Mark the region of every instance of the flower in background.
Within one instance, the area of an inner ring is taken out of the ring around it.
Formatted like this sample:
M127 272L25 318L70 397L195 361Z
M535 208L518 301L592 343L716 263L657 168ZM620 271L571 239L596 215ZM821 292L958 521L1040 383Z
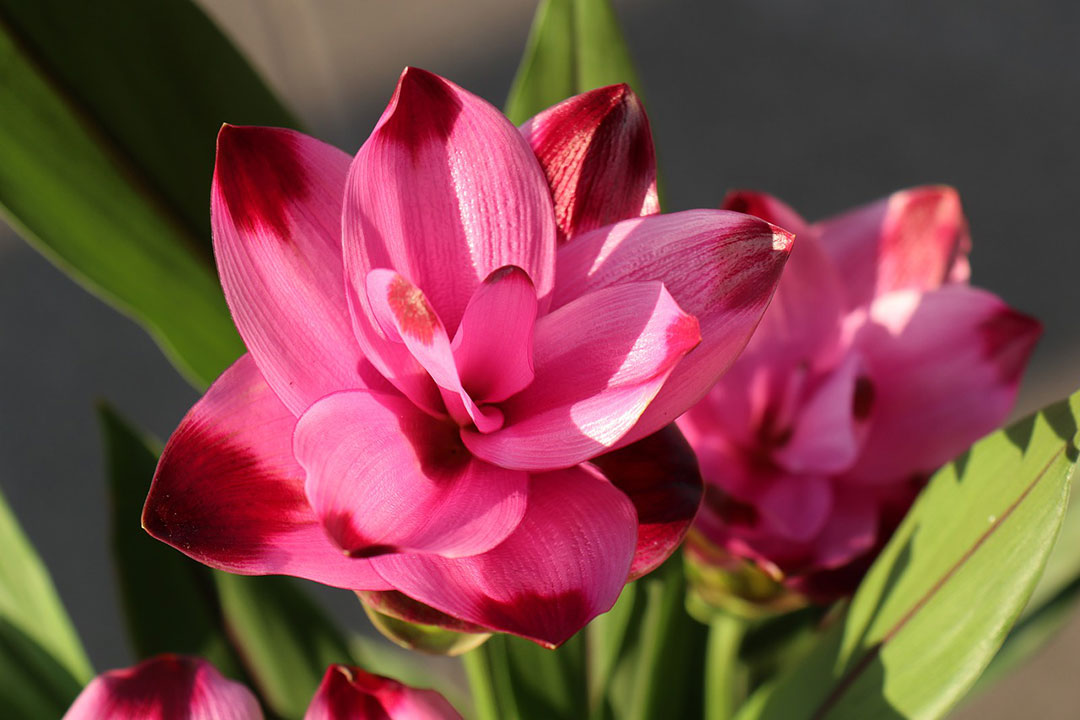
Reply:
M226 679L208 662L199 658L170 655L161 655L146 660L131 668L109 671L98 676L87 685L64 716L64 720L169 720L183 718L190 720L263 720L263 714L254 695L242 684ZM359 668L333 664L328 668L305 716L305 720L460 720L460 716L439 692L408 687L392 679L370 674Z
M249 352L221 376L180 424L163 453L142 517L149 533L212 567L243 574L289 574L381 596L380 609L410 619L407 608L459 629L510 632L557 646L614 602L625 582L656 567L680 542L700 503L701 485L692 462L675 474L654 453L681 453L686 444L674 429L653 437L699 399L741 351L773 293L790 247L790 234L746 215L716 209L657 215L654 155L645 114L626 86L608 87L572 98L516 129L490 104L436 75L407 68L385 113L355 158L299 133L280 129L224 127L220 133L211 202L215 250L227 301Z
M763 194L742 191L729 195L723 207L754 215L796 233L795 249L773 301L745 352L705 398L677 423L697 453L706 482L706 501L695 526L690 553L705 578L711 566L747 572L721 573L728 590L747 599L786 602L755 576L756 569L800 595L823 602L850 593L932 472L1004 421L1014 402L1022 372L1042 328L1037 321L1014 310L991 293L968 286L970 240L957 193L948 187L927 187L898 192L882 200L812 225L778 200Z
M161 655L146 660L131 668L108 671L95 678L85 687L64 716L63 720L172 720L176 718L188 718L192 720L262 720L263 716L255 696L242 684L225 679L210 663L198 658L170 655Z

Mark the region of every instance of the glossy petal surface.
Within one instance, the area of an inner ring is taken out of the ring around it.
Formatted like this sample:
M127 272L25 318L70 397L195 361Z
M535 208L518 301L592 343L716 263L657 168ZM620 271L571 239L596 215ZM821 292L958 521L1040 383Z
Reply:
M528 479L526 473L497 467L471 456L461 443L456 425L430 418L402 396L358 391L333 394L315 404L297 423L294 448L296 458L307 472L306 492L312 508L321 517L328 534L344 550L357 558L391 552L422 552L453 556L474 555L493 548L515 529L525 512Z
M237 327L265 379L295 416L328 392L364 386L356 371L363 357L353 338L344 291L340 233L340 217L349 157L339 150L295 131L270 128L225 126L220 131L211 202L215 254L224 290Z
M488 628L520 635L548 645L560 645L595 616L611 608L627 578L635 550L637 522L634 507L624 494L599 475L580 467L531 476L528 509L518 528L504 542L485 554L465 558L451 559L427 555L389 555L373 559L374 566L388 582L406 594L441 611Z
M366 296L366 277L373 268L391 268L406 277L423 291L450 334L455 333L467 304L483 280L494 271L510 264L521 268L532 278L543 309L549 301L554 279L555 228L549 189L533 153L518 131L492 105L438 76L411 68L404 72L390 105L353 162L348 179L343 220L345 263L356 335L366 356L408 396L423 405L426 390L401 346L388 341L376 323Z
M561 241L621 220L659 212L656 178L655 154L648 120L639 100L627 85L614 85L593 90L568 99L542 112L525 123L521 129L540 162L551 188Z
M507 420L502 430L486 434L466 430L462 437L472 453L502 466L538 470L567 467L589 459L609 448L633 426L683 356L698 344L700 336L696 319L682 311L660 283L628 283L590 293L537 320L534 343L535 378L527 388L500 406Z
M792 245L790 234L755 218L721 210L696 210L625 221L581 236L559 249L555 308L589 291L629 282L660 280L680 307L699 321L702 342L678 365L634 428L618 441L624 445L647 436L672 421L701 398L744 348L774 292Z

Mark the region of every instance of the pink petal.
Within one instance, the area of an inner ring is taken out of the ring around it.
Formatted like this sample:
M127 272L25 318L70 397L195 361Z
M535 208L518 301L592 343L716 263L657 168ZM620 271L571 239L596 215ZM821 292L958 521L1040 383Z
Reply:
M500 466L532 470L547 470L574 465L595 456L609 448L632 427L682 357L700 341L697 320L681 310L660 282L624 284L590 293L537 320L534 344L535 379L532 384L500 406L507 420L502 430L487 435L465 429L462 438L473 453Z
M828 479L820 476L798 475L781 475L773 478L756 505L769 532L789 542L804 542L814 537L826 523L833 500L832 488Z
M727 193L721 205L721 209L752 215L789 232L801 241L809 232L809 225L795 210L782 201L766 193L747 190L738 190Z
M64 720L172 720L179 718L191 720L262 720L263 716L255 696L243 685L226 679L209 663L201 659L171 655L161 655L146 660L131 668L108 671L98 676L87 685L64 716Z
M368 673L359 667L340 665L329 666L303 720L460 720L460 716L446 700L436 691L411 688L392 679Z
M456 331L466 305L485 277L507 264L522 268L534 282L543 310L549 302L554 279L555 224L547 182L527 142L500 112L484 100L433 74L410 67L403 73L394 96L372 134L354 159L347 184L343 221L345 265L355 332L365 355L410 398L427 408L431 390L415 372L415 364L401 346L388 341L375 321L366 296L366 276L374 268L392 268L421 288L451 335Z
M538 306L535 288L527 274L519 268L509 266L493 272L477 290L467 307L454 340L454 356L464 386L470 395L481 402L501 402L528 386L534 380L533 351L533 335Z
M865 361L874 388L871 428L858 461L849 476L864 482L887 482L932 472L983 435L1001 425L1013 406L1023 369L1041 332L1041 323L1030 317L1017 312L989 292L954 284L925 294L907 290L880 297L871 307L869 321L854 339Z
M630 573L631 580L649 573L669 557L682 542L701 505L703 493L703 482L693 450L674 425L669 425L652 435L625 447L599 456L592 461L617 488L626 493L636 509L638 520L637 545Z
M307 473L306 494L333 541L353 556L364 557L390 552L428 552L451 556L473 555L492 549L512 532L525 514L527 473L496 467L471 456L461 443L456 425L430 417L401 396L355 391L331 395L314 404L297 422L294 443L295 456Z
M802 363L809 365L826 360L836 350L845 306L843 283L829 257L819 244L815 234L795 211L777 199L762 193L742 191L728 194L723 204L724 208L753 215L795 234L796 240L773 299L745 352L756 360L745 362L777 364L777 360L792 366Z
M353 337L344 290L339 218L350 157L337 149L289 129L224 126L219 133L211 202L214 247L225 295L241 335L266 380L295 416L318 398L332 391L363 387L356 370L363 357Z
M402 276L392 270L374 269L367 275L366 294L374 315L386 337L392 342L403 343L415 359L428 373L438 386L458 397L452 398L448 408L453 416L462 421L467 420L454 411L460 406L481 432L492 432L503 425L503 415L495 408L482 409L477 406L462 386L446 329L422 291Z
M669 423L702 398L743 349L773 294L792 244L791 235L755 218L723 210L697 210L625 221L578 237L558 250L558 278L554 307L562 306L590 291L619 284L650 280L661 280L679 306L699 320L702 342L680 362L633 429L618 441L621 446L649 435Z
M296 421L261 376L249 354L244 356L222 375L181 422L163 451L143 512L142 525L152 535L198 561L228 572L248 575L287 574L350 589L389 590L366 560L346 558L327 536L304 495L304 472L292 456L292 436Z
M826 220L815 226L824 248L831 256L845 282L849 308L867 305L876 297L897 290L931 290L958 279L966 280L967 256L970 246L967 225L956 190L942 186L930 186L897 192L886 198Z
M836 487L827 523L815 539L816 551L816 567L821 568L837 568L872 549L876 542L879 525L877 502L855 488L842 485Z
M872 408L864 407L874 391L873 386L865 376L861 360L856 353L849 353L841 365L828 374L800 409L789 440L776 450L773 457L791 473L808 473L835 474L847 469L854 463L860 449L863 434L860 430Z
M624 494L598 474L582 466L531 476L527 513L516 530L501 544L483 555L454 559L415 554L379 556L371 561L390 584L415 599L448 614L494 630L516 634L553 647L564 642L597 615L611 608L627 579L635 549L637 524L634 507Z
M621 220L659 212L654 149L648 120L640 101L626 84L600 88L572 97L540 113L522 126L521 132L529 141L546 175L553 196L560 241Z

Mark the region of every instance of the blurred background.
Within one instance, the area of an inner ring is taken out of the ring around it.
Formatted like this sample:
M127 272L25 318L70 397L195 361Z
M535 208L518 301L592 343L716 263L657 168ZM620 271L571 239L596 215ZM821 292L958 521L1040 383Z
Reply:
M1075 320L1080 301L1080 245L1065 210L1075 206L1080 184L1080 52L1074 38L1080 25L1080 4L1066 0L1011 3L907 1L903 3L773 0L614 0L638 70L658 149L668 210L716 206L729 188L770 190L814 220L914 184L948 183L960 190L974 238L973 280L1045 322L1046 331L1023 388L1018 414L1042 406L1080 386L1080 329ZM139 327L86 293L0 224L0 377L7 378L0 407L0 484L33 542L43 556L97 669L129 664L108 555L102 449L92 403L105 397L132 421L165 439L197 397ZM403 65L434 70L501 106L520 57L535 6L529 0L198 0L301 118L307 131L353 154L367 136L388 100ZM1034 661L955 713L956 718L1075 718L1080 704L1076 668L1080 653L1079 616ZM323 592L321 596L345 625L359 629L368 623L348 592Z

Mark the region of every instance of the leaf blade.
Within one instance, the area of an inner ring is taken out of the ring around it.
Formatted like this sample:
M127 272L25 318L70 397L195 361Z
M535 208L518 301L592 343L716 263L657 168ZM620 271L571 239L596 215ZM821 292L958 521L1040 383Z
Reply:
M778 718L941 717L964 695L987 665L1032 592L1061 524L1077 456L1075 441L1079 395L979 441L965 456L937 473L863 581L843 622L835 624L805 660L772 686L760 690L740 712L739 719Z
M215 133L224 120L262 124L296 124L236 51L199 10L184 0L129 5L118 0L73 5L52 0L32 3L0 0L0 183L0 203L14 227L39 251L91 292L144 325L176 366L195 384L205 387L243 351L214 272L209 230L209 181L213 165Z
M0 708L4 717L29 718L54 716L63 712L93 675L93 669L44 565L16 520L2 493L0 493L0 582L0 675L5 679L0 684Z
M607 85L627 82L637 91L640 85L610 0L544 0L538 7L530 32L525 52L511 87L505 107L506 115L516 124L520 124L539 112L573 95Z

